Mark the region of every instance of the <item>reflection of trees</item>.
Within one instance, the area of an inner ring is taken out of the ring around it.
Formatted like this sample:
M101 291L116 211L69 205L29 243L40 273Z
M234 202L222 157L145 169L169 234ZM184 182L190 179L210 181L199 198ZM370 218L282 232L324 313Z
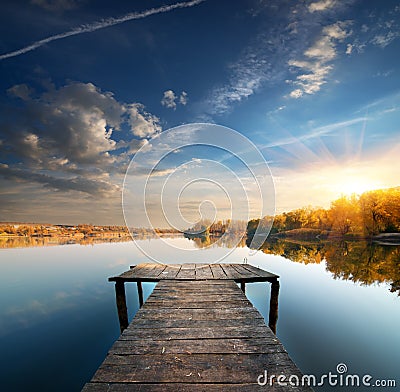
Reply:
M72 236L61 237L63 236L47 237L33 237L25 236L5 237L0 236L0 248L12 248L33 247L42 246L65 245L71 244L88 245L93 245L99 243L112 243L132 241L131 235L118 236L118 234L115 236L90 236L86 237ZM156 239L160 237L165 238L176 238L178 234L170 234L149 232L149 233L144 232L134 234L134 239L137 240Z
M363 284L368 285L375 283L387 283L391 284L391 292L397 292L400 296L400 246L383 246L378 244L361 241L344 242L297 243L279 240L265 242L261 249L264 253L280 255L292 261L306 264L311 263L319 263L325 259L327 270L333 274L334 278L349 280Z
M268 241L263 244L261 249L264 253L278 255L288 259L292 261L298 262L306 264L313 263L320 263L323 259L323 247L322 243L318 243L314 244L310 243L292 242L285 241L281 240L274 240L272 241Z
M193 241L197 248L205 248L210 246L214 246L230 248L239 247L246 247L246 239L245 241L246 236L243 234L238 234L232 233L230 234L226 233L222 236L204 235L200 235L196 236L185 234L185 237Z
M330 245L326 252L326 259L327 269L333 273L335 277L362 283L368 285L376 282L380 283L383 282L392 283L400 279L400 256L399 247L393 246L385 246L363 242L354 242L352 243L343 243L339 246Z
M109 242L120 242L131 241L131 237L126 236L124 237L111 237L107 238L95 237L0 237L0 248L15 248L32 247L43 246L66 245L70 244L91 245L98 243Z

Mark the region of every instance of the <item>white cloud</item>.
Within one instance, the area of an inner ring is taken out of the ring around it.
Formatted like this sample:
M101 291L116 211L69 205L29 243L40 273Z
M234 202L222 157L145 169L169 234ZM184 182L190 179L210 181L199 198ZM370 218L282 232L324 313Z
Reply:
M188 100L187 95L188 94L184 91L183 90L179 98L179 102L183 105L185 106L186 105Z
M338 40L342 40L349 36L351 33L345 30L349 25L349 22L341 22L339 21L334 24L324 27L323 31L323 35L324 34L330 38Z
M144 105L137 103L127 105L127 111L129 114L129 121L131 128L132 133L136 136L142 138L146 138L151 136L156 133L161 132L161 127L159 123L159 118L149 113L144 110Z
M323 0L315 2L309 4L308 9L311 12L325 11L325 10L333 8L336 5L337 1L335 0Z
M347 44L346 53L347 54L349 55L352 54L353 49L353 45L351 44Z
M111 157L106 154L114 149L115 142L111 137L115 129L119 129L125 109L122 105L115 100L111 93L103 93L91 83L73 83L60 88L46 92L38 97L31 97L25 93L29 87L15 86L8 91L23 99L25 106L19 110L17 119L11 120L7 128L2 131L7 135L5 139L15 153L37 164L43 165L48 161L47 156L65 157L69 162L78 164L97 163L101 160L111 162Z
M303 95L303 90L299 89L296 89L294 90L289 94L291 98L296 98L294 99L301 98Z
M163 93L163 97L161 101L161 104L166 107L169 108L176 109L176 102L175 102L177 98L175 94L172 90L168 90Z
M299 99L305 94L309 95L314 94L320 90L322 85L326 83L326 79L333 67L331 63L337 56L337 42L341 42L352 33L346 30L350 22L341 22L339 21L334 24L327 26L323 28L321 36L315 41L313 45L304 51L304 55L308 60L289 60L289 66L294 67L303 72L292 82L296 87L289 95L289 97ZM349 49L347 47L346 54Z
M166 107L175 110L177 106L177 104L180 104L184 106L186 105L188 100L187 95L188 94L184 91L182 91L179 97L173 90L168 90L163 93L163 97L161 101L161 104Z
M327 35L323 35L319 40L315 42L313 46L308 49L304 52L304 55L309 58L316 58L323 61L329 61L335 58L336 54L336 51L331 38Z
M115 133L120 131L122 126L129 127L133 136L144 138L161 131L158 118L147 112L141 103L122 103L117 101L111 92L104 92L91 83L71 83L65 86L37 94L26 85L15 85L7 91L22 100L18 105L3 108L1 112L0 142L13 158L7 167L1 166L1 176L19 181L37 183L47 187L63 191L78 191L93 195L99 194L108 195L119 191L119 186L115 184L112 175L123 171L132 154L145 142L124 134L115 139Z

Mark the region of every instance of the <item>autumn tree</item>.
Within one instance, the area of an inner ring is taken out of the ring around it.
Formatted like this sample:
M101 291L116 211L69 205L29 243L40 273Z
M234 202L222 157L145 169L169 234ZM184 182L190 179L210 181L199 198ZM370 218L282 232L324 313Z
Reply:
M360 228L360 210L358 201L357 196L353 195L350 197L343 196L331 203L331 207L328 213L328 219L330 220L332 229L333 231L338 233L343 236L351 232L357 232Z

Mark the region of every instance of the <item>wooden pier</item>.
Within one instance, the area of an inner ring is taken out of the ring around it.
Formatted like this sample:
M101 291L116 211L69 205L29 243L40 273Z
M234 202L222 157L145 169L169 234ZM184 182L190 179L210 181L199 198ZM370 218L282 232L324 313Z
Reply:
M277 385L276 378L281 375L296 377L301 380L302 375L274 334L278 313L278 301L279 285L278 276L246 264L226 264L204 265L187 264L177 265L141 264L120 275L109 279L116 282L116 298L122 334L111 348L106 358L89 383L85 385L83 392L158 391L276 391L311 391L308 386ZM250 282L271 282L269 328L265 324L264 319L244 295L245 285ZM139 301L143 302L141 281L159 282L152 293L128 326L128 322L124 282L138 282ZM265 371L270 376L275 375L274 385L259 386L256 380L265 381Z

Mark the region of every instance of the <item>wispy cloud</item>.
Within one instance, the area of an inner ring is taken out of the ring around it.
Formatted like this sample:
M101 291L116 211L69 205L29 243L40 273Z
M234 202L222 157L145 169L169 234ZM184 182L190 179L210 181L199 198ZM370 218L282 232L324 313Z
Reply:
M211 93L207 100L212 103L212 107L209 111L213 114L220 114L229 110L232 104L241 102L255 93L270 76L271 66L268 61L266 53L257 49L253 53L252 48L248 48L248 53L243 55L242 59L230 67L231 76L229 81L226 85L215 88Z
M359 26L354 25L355 29L359 33L355 34L353 42L348 45L348 54L362 53L371 45L384 49L394 41L400 37L400 26L399 19L400 7L397 6L389 10L385 9L379 14L376 11L372 13L370 12L364 16Z
M228 112L235 106L245 101L254 94L264 90L266 86L281 83L288 79L288 71L294 71L300 74L292 83L296 86L290 97L298 98L305 94L313 94L325 83L329 74L333 68L332 62L338 53L338 42L344 41L350 34L348 30L349 22L337 21L336 16L351 5L354 0L332 0L316 1L306 4L302 2L284 2L275 0L259 1L257 10L251 9L251 17L257 17L264 16L267 21L272 13L281 23L261 23L261 28L259 32L246 48L239 53L238 58L231 61L227 67L227 79L224 83L214 86L198 106L201 112L201 119L210 120L215 115L222 115ZM328 17L330 25L326 26ZM321 24L325 26L321 32Z
M363 123L369 119L365 117L359 117L353 119L329 124L311 129L310 131L302 135L296 136L292 136L282 139L276 141L263 146L262 148L280 147L285 145L294 144L319 137L328 135L337 130L340 130L359 123Z
M51 36L35 42L27 46L17 50L0 55L0 60L2 60L21 55L34 50L50 42L85 33L88 33L123 23L128 21L146 18L153 15L172 11L176 9L192 7L207 0L192 0L192 1L176 3L171 5L162 6L157 8L153 8L140 12L133 12L117 18L112 17L88 24L82 25L69 31Z
M380 116L397 111L400 107L400 92L395 92L395 93L384 96L369 103L360 107L359 109L355 111L355 114L368 113L370 118L377 118Z
M384 48L393 42L396 38L400 37L400 31L390 31L380 34L375 35L371 41L374 45Z
M342 41L352 34L348 29L350 22L343 22L339 21L323 28L321 36L315 41L313 45L304 51L305 60L289 60L288 65L298 69L303 72L295 78L297 79L291 82L297 87L288 95L292 98L299 98L306 94L310 95L319 91L322 85L326 83L327 77L333 68L332 61L337 57L337 43Z
M353 119L329 124L315 128L312 130L311 134L315 136L321 136L321 135L329 133L339 129L345 128L349 126L367 121L369 119L366 117L359 117Z
M228 80L224 84L215 86L206 97L201 108L209 115L220 115L230 111L233 106L244 101L264 87L268 83L272 83L278 80L282 80L286 71L285 63L293 49L289 42L294 38L290 35L291 27L281 26L264 26L265 28L254 39L240 54L238 58L227 65Z

